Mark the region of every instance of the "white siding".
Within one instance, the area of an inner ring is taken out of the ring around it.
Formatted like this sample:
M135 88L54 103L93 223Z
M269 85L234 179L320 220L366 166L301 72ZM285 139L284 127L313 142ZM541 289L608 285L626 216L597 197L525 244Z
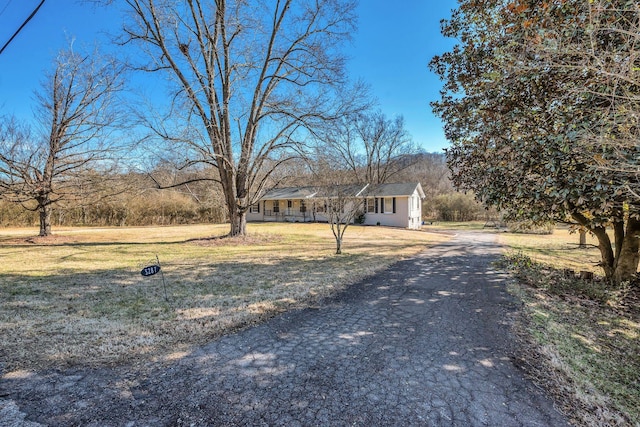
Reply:
M378 212L365 212L365 224L417 229L422 227L422 199L419 184L411 195L404 195L392 197L378 197ZM328 220L321 211L313 215L313 204L323 204L322 199L305 199L306 212L301 212L302 200L293 198L289 209L289 199L278 199L279 211L276 215L274 211L274 200L260 200L260 213L247 213L247 221L311 221L315 218L318 222ZM395 199L395 214L390 206L386 206L384 210L389 213L383 213L381 199ZM364 199L360 202L364 208Z
M396 196L396 213L380 213L380 201L378 208L378 213L366 213L365 218L365 224L370 225L375 225L379 224L385 226L419 229L422 223L421 216L421 200L417 190L410 196Z
M416 192L409 198L409 209L408 220L409 224L408 227L414 229L420 229L422 225L421 212L422 214L422 201L416 190Z
M395 197L395 201L396 209L395 213L383 213L381 208L380 197L378 201L378 213L365 213L365 224L370 225L375 225L379 224L384 226L403 227L408 227L408 222L407 218L408 212L408 197L404 196L405 197ZM392 211L392 209L385 206L385 211ZM386 199L392 199L391 197Z

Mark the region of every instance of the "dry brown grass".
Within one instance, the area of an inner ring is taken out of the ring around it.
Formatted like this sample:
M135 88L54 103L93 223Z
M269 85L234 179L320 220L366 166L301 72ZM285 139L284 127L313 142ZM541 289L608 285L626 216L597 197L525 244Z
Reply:
M34 229L0 229L0 338L0 359L5 373L12 370L102 364L167 357L226 332L258 321L286 309L312 303L386 267L398 259L418 252L427 245L446 240L446 236L391 228L351 226L346 232L343 255L336 257L333 237L327 224L265 224L249 224L249 237L245 239L219 239L229 230L227 225L120 228L67 228L54 230L55 236L47 239L29 238ZM157 254L160 260L166 285L167 300L161 274L146 278L139 275L142 267L154 262Z
M587 249L578 249L579 237L578 233L571 233L567 227L557 227L553 234L547 235L503 233L499 234L501 243L508 246L511 250L521 252L538 262L560 269L571 269L577 271L590 271L596 274L602 274L602 269L597 265L600 261L600 253L597 247L597 239L593 236L587 234Z
M502 234L499 240L511 248L504 260L505 265L511 268L518 280L509 289L523 301L522 318L516 327L522 339L523 363L537 380L551 391L577 425L598 426L615 426L640 425L640 357L640 314L637 284L626 284L616 289L601 281L584 281L574 277L568 278L563 275L562 269L587 270L601 275L601 269L595 265L600 260L597 248L577 249L578 235L559 228L553 235L522 235ZM596 244L591 238L589 243Z

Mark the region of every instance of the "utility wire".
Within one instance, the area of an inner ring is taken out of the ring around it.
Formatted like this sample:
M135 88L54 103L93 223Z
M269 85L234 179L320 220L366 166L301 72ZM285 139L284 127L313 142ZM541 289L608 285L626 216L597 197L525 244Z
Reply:
M39 4L29 16L18 29L4 45L0 50L0 56L6 48L26 25L35 15L41 7L44 4L45 0L41 0Z
M10 4L11 4L12 0L9 0L4 7L0 12L0 16L4 13Z

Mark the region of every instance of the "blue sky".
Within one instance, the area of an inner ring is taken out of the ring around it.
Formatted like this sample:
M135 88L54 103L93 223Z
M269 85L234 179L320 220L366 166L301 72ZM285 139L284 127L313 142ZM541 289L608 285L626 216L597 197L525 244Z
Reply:
M389 116L404 115L406 127L417 143L427 151L439 151L447 146L439 119L432 114L429 102L437 99L441 81L428 70L427 64L432 56L444 52L452 47L454 41L440 36L440 20L450 16L450 12L456 5L456 0L359 0L359 29L348 51L350 56L349 71L354 79L360 78L369 83L382 111ZM70 39L83 45L93 45L96 39L104 40L103 31L117 32L121 19L115 7L110 10L98 9L91 5L73 0L47 0L35 16L0 57L0 114L14 114L27 117L31 111L33 91L39 87L44 71L49 69L51 62L57 51L68 46ZM0 43L4 44L39 2L39 0L0 0Z

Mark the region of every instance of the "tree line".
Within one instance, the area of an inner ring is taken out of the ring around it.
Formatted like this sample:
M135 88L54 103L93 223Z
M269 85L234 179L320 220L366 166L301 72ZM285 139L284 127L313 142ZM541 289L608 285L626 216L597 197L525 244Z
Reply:
M51 226L137 226L209 223L223 223L227 220L224 205L219 193L207 191L195 195L193 185L186 189L158 190L147 174L128 174L115 178L111 178L111 182L126 181L126 190L108 197L100 197L99 192L92 190L92 195L98 196L96 200L88 199L77 199L64 203L60 202L53 206L49 217ZM0 227L31 227L40 225L39 212L5 200L0 200Z
M75 189L76 197L55 203L51 209L50 220L51 226L136 226L217 223L229 221L221 188L212 187L208 181L197 181L193 173L177 171L170 165L162 165L145 172L128 172L109 177L102 176L110 185L109 192L102 186L95 188L86 188L90 183L84 182L84 189ZM444 154L438 153L415 153L406 167L396 173L397 182L420 182L425 190L426 197L423 203L423 218L428 221L455 221L486 220L494 217L468 194L458 193L453 189ZM40 218L35 201L25 205L2 199L0 203L0 227L31 227L39 225ZM270 185L289 186L313 186L319 179L310 170L305 160L299 159L281 167ZM356 182L347 169L342 169L348 182ZM199 175L212 175L213 171L201 171ZM159 188L159 182L171 188ZM336 178L335 170L328 176ZM114 188L119 190L115 195Z

